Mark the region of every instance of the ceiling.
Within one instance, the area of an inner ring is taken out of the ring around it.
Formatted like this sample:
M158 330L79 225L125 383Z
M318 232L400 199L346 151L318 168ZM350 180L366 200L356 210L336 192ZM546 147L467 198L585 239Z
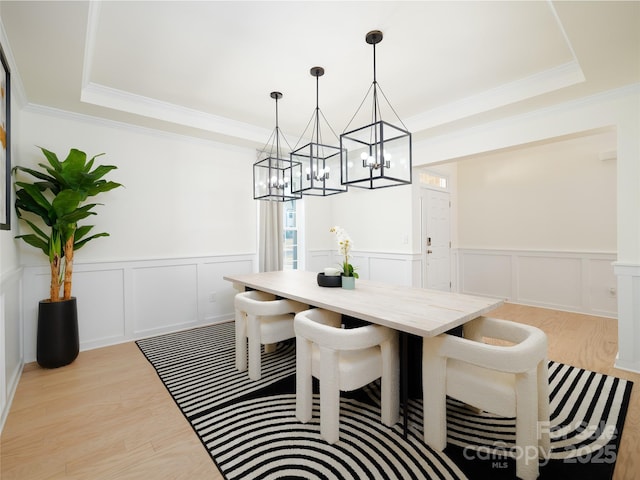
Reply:
M321 110L336 134L367 123L371 110L368 100L351 123L373 80L373 47L364 41L367 31L382 30L385 39L376 46L377 83L415 140L572 100L640 82L640 2L554 2L538 1L464 2L318 1L277 2L211 1L145 1L61 2L1 1L0 14L17 70L13 77L26 103L209 139L263 147L275 127L275 103L269 92L280 91L284 97L278 102L279 124L290 146L297 144L316 106L316 79L309 74L312 66L323 66L326 74L319 79ZM383 118L392 124L400 123L385 101L381 102ZM329 144L332 134L325 129L324 138Z

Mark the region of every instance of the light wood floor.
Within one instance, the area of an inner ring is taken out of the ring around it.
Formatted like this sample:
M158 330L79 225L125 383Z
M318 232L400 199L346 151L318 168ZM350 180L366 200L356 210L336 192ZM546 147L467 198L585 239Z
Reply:
M32 364L25 366L1 439L0 479L4 480L77 479L163 479L214 480L222 478L206 451L147 362L133 342L120 345L83 352L73 364L56 370L44 370ZM538 326L549 335L549 358L584 368L629 379L635 382L614 476L617 480L638 479L640 463L640 375L612 368L617 350L617 324L615 320L529 307L506 304L489 315Z

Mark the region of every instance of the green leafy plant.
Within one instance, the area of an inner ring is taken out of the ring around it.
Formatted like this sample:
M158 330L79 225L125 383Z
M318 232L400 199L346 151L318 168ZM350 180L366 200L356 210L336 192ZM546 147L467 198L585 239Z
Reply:
M16 236L30 245L41 250L49 259L51 269L50 302L71 299L71 294L74 251L80 248L93 239L110 235L107 233L99 233L88 236L94 225L79 226L78 222L97 213L93 210L99 203L84 203L88 198L121 186L122 185L102 178L117 166L98 166L92 170L95 159L102 154L97 155L88 160L86 153L76 149L71 149L66 159L61 162L53 152L39 147L49 163L38 163L42 170L18 166L13 169L14 173L23 172L36 179L31 181L16 181L16 199L15 206L18 218L26 223L34 233ZM60 288L63 284L63 296L60 298Z
M330 232L335 233L337 237L339 253L344 257L341 265L342 269L342 276L359 278L358 272L355 272L355 268L349 261L349 255L352 244L351 238L343 228L338 226L335 226L330 229Z

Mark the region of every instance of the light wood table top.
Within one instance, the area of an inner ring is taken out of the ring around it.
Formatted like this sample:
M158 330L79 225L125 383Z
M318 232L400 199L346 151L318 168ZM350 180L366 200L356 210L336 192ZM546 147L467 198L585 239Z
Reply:
M230 275L222 277L238 285L263 291L310 305L326 309L405 332L424 337L436 336L460 325L501 305L504 301L499 299L388 284L358 279L354 290L318 286L315 272L288 270L258 273Z

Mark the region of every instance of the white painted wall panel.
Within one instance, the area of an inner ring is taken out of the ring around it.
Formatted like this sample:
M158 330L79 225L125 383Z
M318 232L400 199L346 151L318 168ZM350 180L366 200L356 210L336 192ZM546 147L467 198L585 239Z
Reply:
M595 315L616 316L617 308L617 281L611 260L592 259L587 263L588 271L588 295L587 299L591 310Z
M3 272L0 284L0 417L0 431L1 431L10 407L13 396L17 387L22 370L24 354L23 341L23 329L21 321L21 298L22 284L20 280L23 269L17 268Z
M616 131L607 131L548 143L477 156L471 159L458 162L458 239L460 248L478 248L527 250L616 252L616 160L601 160L600 153L616 150Z
M327 225L327 230L334 225L339 225L347 231L353 242L354 249L361 251L379 252L405 254L412 252L411 240L413 231L412 192L411 185L373 190L352 188L346 193L332 196L326 199L331 202L332 225ZM336 245L334 240L330 245ZM308 218L307 223L312 221Z
M6 374L6 359L5 326L5 294L0 292L0 344L3 348L0 354L0 412L4 412L6 406L8 402ZM1 421L0 425L2 425Z
M618 280L619 311L620 315L633 320L629 322L619 322L618 329L619 329L618 354L616 361L616 367L631 370L635 372L640 372L640 352L636 348L636 344L640 336L640 265L621 263L623 262L614 262L614 271Z
M253 273L253 263L249 260L244 261L238 261L206 262L198 266L199 297L201 300L201 310L204 316L204 320L208 322L213 322L223 319L228 319L233 308L233 300L236 293L231 284L222 278L226 275L249 273Z
M88 117L72 116L57 112L27 110L23 112L23 134L19 141L16 159L23 166L33 166L45 159L35 145L42 145L64 158L71 147L78 148L90 155L106 152L99 159L99 163L116 165L118 169L109 173L108 179L122 183L124 187L102 194L97 201L104 204L96 209L98 215L92 219L96 232L108 232L111 236L90 242L77 255L76 262L117 261L133 261L247 253L257 252L255 215L258 203L253 199L251 179L255 150L138 128L125 128L115 123L97 122ZM20 242L21 263L32 266L42 264L42 253Z
M77 299L79 332L80 340L84 347L88 348L93 345L101 345L113 340L118 341L126 335L124 316L123 268L86 271L81 268L77 268L74 272L73 294Z
M350 262L354 267L358 273L359 277L366 279L371 279L370 264L370 254L357 252L358 253L353 253ZM333 264L337 266L342 264L343 260L336 252L333 257Z
M510 255L502 254L494 252L462 251L460 254L460 277L461 291L465 293L483 295L499 298L509 298L513 296L512 289L512 260Z
M368 280L393 284L419 287L421 283L420 273L421 267L420 255L374 252L353 251L350 260L354 266L360 278ZM317 268L306 268L311 271L321 271L326 266L340 267L343 260L336 250L332 252L309 252Z
M318 272L322 272L325 267L331 267L338 268L338 264L332 257L332 253L327 251L306 251L306 270L311 271Z
M25 268L23 272L23 304L24 338L24 358L25 362L36 361L36 346L37 324L38 306L40 301L49 297L50 273L48 266L40 268Z
M375 281L400 285L411 285L411 276L407 274L411 272L411 264L406 262L400 262L396 259L372 256L369 261L369 266L370 270L369 275L369 279Z
M460 293L474 294L502 298L511 302L610 317L617 317L616 296L610 290L615 283L612 264L615 260L615 254L608 253L570 252L547 252L512 250L461 249L453 252L458 262L458 280Z
M582 277L581 260L577 258L565 258L534 256L519 256L517 262L517 274L518 292L517 297L520 302L531 304L544 304L572 310L579 310L582 303Z
M233 319L233 297L236 293L231 283L222 279L228 274L253 272L256 261L254 255L230 255L166 260L162 259L132 262L105 262L75 265L73 294L78 298L78 309L80 333L80 349L83 350L133 340L158 333L168 332L210 323ZM42 266L25 268L23 275L25 290L21 305L24 312L25 338L15 344L24 346L24 358L26 362L35 361L36 351L37 316L38 302L48 295L49 268ZM210 294L215 292L215 302L210 302Z
M171 266L158 266L138 268L133 269L133 280L132 291L135 299L134 306L134 334L152 335L169 327L173 328L186 327L197 323L197 267L193 265L175 265Z

